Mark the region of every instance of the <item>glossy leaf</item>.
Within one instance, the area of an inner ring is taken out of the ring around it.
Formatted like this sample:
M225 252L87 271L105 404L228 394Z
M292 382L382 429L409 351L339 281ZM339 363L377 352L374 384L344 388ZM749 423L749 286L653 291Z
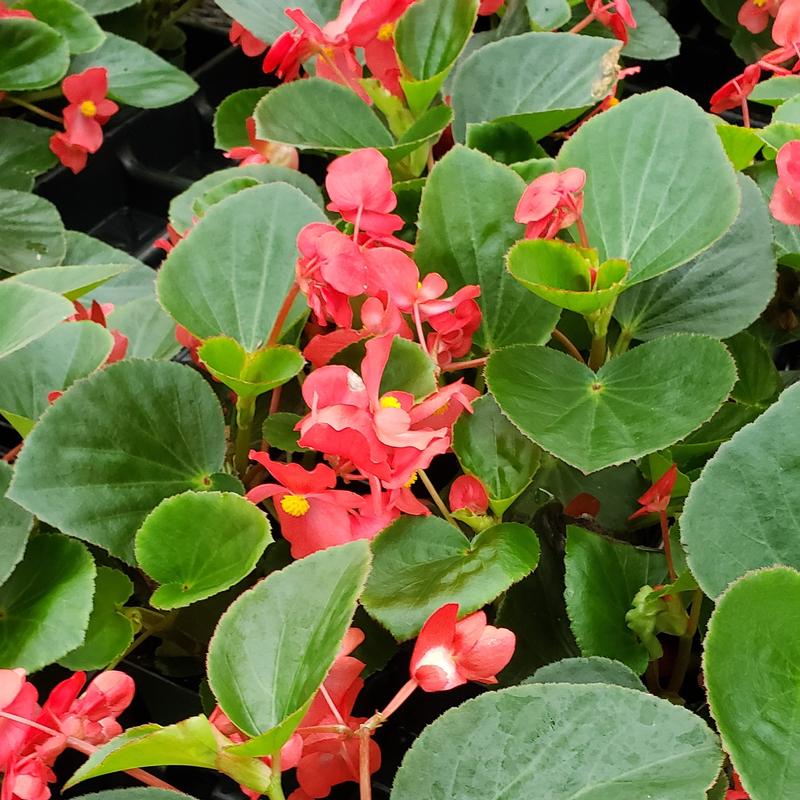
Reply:
M63 320L74 312L74 307L69 301L57 294L33 287L4 280L0 286L0 360L24 347L54 328Z
M595 37L583 36L577 37L571 34L534 32L506 38L483 46L469 56L458 69L452 89L452 100L455 113L454 134L457 141L464 141L468 125L502 119L510 119L525 129L537 140L574 119L584 110L601 101L611 90L615 81L620 44Z
M90 67L103 67L107 70L109 96L127 105L143 108L158 108L178 103L194 94L198 87L195 81L188 75L146 48L126 38L108 32L104 42L96 49L73 59L70 69L72 73L81 72Z
M300 433L294 428L301 419L299 415L287 412L278 412L267 417L264 421L262 431L263 438L270 446L289 452L308 452L308 448L304 448L298 445Z
M573 11L568 0L526 0L526 6L531 25L534 30L542 30L547 31L559 28L570 20Z
M710 621L706 638L703 671L711 711L718 725L725 750L729 753L746 789L754 799L789 800L794 797L800 770L800 754L792 744L797 738L796 720L800 710L800 701L796 690L800 677L800 637L793 623L800 598L800 574L791 568L779 567L750 573L733 583L720 599Z
M29 10L37 20L45 23L61 34L68 44L70 53L75 54L91 51L101 45L106 35L90 14L79 5L69 0L20 0L13 4L12 8Z
M82 642L90 616L94 588L95 570L93 559L83 544L56 534L40 534L29 542L24 556L0 590L0 668L20 667L33 672L62 657Z
M369 568L369 546L362 540L315 553L271 574L254 588L240 596L222 617L209 647L208 679L220 706L237 727L251 736L268 733L266 747L258 739L235 750L246 755L267 755L281 746L298 724L331 665L350 623Z
M223 415L213 392L201 376L189 368L165 362L131 360L116 363L76 384L54 404L29 436L17 463L10 497L48 523L73 536L98 545L127 562L133 562L133 537L148 513L165 498L190 489L203 489L210 484L210 474L221 470L224 453Z
M8 272L17 273L39 267L49 267L58 265L64 257L66 248L64 227L57 210L49 201L29 193L9 190L0 190L0 269ZM11 19L0 19L0 26Z
M274 183L243 190L211 209L195 226L190 236L180 242L168 256L160 270L157 283L159 300L172 317L199 338L223 335L233 338L247 351L254 351L266 340L295 277L296 236L305 224L326 219L320 209L298 190L283 183Z
M223 0L219 5L225 12L238 21L254 34L270 44L282 33L295 27L295 23L284 14L284 6L279 3L264 3L259 0ZM317 24L321 26L338 15L340 4L339 0L293 0L293 8L300 8Z
M570 356L552 349L525 345L506 348L492 354L486 368L487 383L503 413L540 447L587 474L670 446L709 419L729 395L735 381L735 369L729 353L720 342L703 336L678 335L650 341L606 363L596 374ZM679 372L681 381L673 379Z
M217 107L214 117L214 128L215 146L220 149L229 150L236 147L249 146L250 142L246 125L246 120L253 115L256 104L269 90L266 86L249 89L241 89L229 95Z
M485 694L445 713L424 731L406 755L394 783L391 800L484 800L491 796L505 800L603 798L618 800L702 800L719 771L722 756L713 733L702 720L688 710L642 692L616 686L551 684L515 687Z
M0 586L4 583L23 556L33 523L33 516L5 496L12 476L12 469L5 461L0 461Z
M617 303L614 314L625 334L635 339L648 340L673 333L699 333L724 338L737 333L756 319L772 297L775 289L775 267L769 214L757 188L749 178L739 176L743 205L734 224L717 242L682 266L631 288L622 294Z
M399 519L377 536L372 545L374 557L373 567L361 600L367 611L400 641L415 637L427 618L441 606L451 602L459 603L461 615L481 609L535 568L539 558L539 544L536 535L529 527L515 523L504 523L492 527L470 540L454 526L437 517L406 517Z
M72 670L90 670L103 668L122 655L133 641L135 631L132 620L120 611L133 592L133 584L125 574L109 567L99 566L97 570L92 610L83 643L58 661L61 665Z
M636 673L623 663L600 656L589 656L591 657L570 658L557 661L540 668L526 683L611 684L641 691L647 690Z
M524 181L511 170L481 153L457 146L435 164L424 190L419 216L419 234L414 258L423 273L437 272L447 280L450 292L469 284L479 284L482 290L478 301L483 313L482 325L475 337L475 342L489 349L517 342L541 344L547 341L558 318L559 310L533 295L515 281L505 270L503 260L508 248L523 236L524 226L514 222L514 211L525 187Z
M736 177L708 115L690 99L668 88L632 97L586 123L564 145L557 158L560 168L579 167L587 171L583 217L591 245L599 250L601 259L624 258L632 263L628 284L639 283L683 264L720 238L732 225L740 209L740 192Z
M161 585L151 596L150 603L157 608L168 609L186 606L230 588L252 571L267 545L272 541L269 524L266 517L256 506L237 494L214 492L186 492L165 500L150 513L137 533L135 546L137 562L146 573Z
M731 393L731 398L742 405L765 409L775 401L784 386L780 373L777 369L771 352L760 339L748 332L743 331L725 342L735 361L738 374L738 379Z
M56 158L49 148L49 139L52 132L48 129L17 118L1 117L0 122L0 188L24 191L30 191L33 187L35 178L46 171L56 163Z
M800 522L796 509L796 488L800 479L800 466L797 455L800 444L800 427L797 423L800 385L795 385L784 391L779 400L754 422L744 427L719 448L689 492L681 522L682 541L686 549L690 568L704 592L713 598L719 596L727 585L750 570L777 564L800 568Z
M66 73L69 62L69 49L66 41L59 33L48 25L35 19L15 17L5 17L0 20L0 91L22 91L45 88L58 82Z

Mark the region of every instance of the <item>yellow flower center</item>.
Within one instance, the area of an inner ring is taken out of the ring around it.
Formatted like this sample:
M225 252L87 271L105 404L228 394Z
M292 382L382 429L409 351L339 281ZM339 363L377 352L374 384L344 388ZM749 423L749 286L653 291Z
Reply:
M81 103L80 108L81 114L85 116L90 118L95 116L97 112L96 104L90 100L86 100Z
M380 399L380 403L381 407L386 408L394 408L399 409L402 407L399 401L394 397L387 395Z
M766 4L766 0L752 0L754 5L759 8L761 8Z
M379 28L379 29L377 38L381 41L388 41L393 38L395 26L394 23L386 23Z
M619 104L620 102L618 98L616 97L611 97L608 103L609 107L613 107Z
M414 472L411 476L404 484L404 488L409 488L417 481L418 477L418 476L417 472Z
M434 416L439 415L444 415L448 409L449 407L449 401L443 405L439 408L434 411L433 414Z
M308 501L303 495L293 495L289 494L280 499L280 505L283 511L293 517L299 517L305 515L308 511L310 506Z

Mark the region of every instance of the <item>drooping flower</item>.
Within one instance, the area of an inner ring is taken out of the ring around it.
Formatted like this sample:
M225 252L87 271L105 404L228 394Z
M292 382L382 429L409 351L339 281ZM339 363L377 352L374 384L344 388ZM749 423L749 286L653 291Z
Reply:
M433 613L424 624L417 639L410 663L411 678L426 692L448 690L472 681L489 684L497 683L496 674L508 664L514 652L516 640L513 631L488 625L484 611L475 612L458 622L458 604L452 603L443 606Z
M637 501L642 507L630 515L629 519L635 519L651 513L661 514L667 510L677 477L677 467L674 463Z
M778 176L769 205L772 215L779 221L789 225L800 225L800 141L795 140L787 143L782 146L777 154L776 161Z
M250 145L235 147L223 154L227 158L238 161L240 166L269 163L294 169L299 169L299 157L296 148L279 143L258 139L256 135L256 120L250 116L245 122Z
M515 221L526 224L525 237L550 239L555 237L560 230L567 228L576 222L582 212L583 204L583 189L586 179L586 172L580 168L572 167L560 172L547 173L538 177L527 186L517 206L514 217Z
M773 41L782 47L794 50L795 46L800 43L800 0L783 0L776 14L771 33Z
M50 138L49 143L49 148L56 156L62 164L73 172L73 174L77 174L85 168L88 158L89 153L85 148L71 143L66 133L62 132L58 132L53 134Z
M713 114L736 108L743 107L761 77L761 68L758 63L746 66L743 73L731 79L713 94L710 100L710 107Z
M604 0L586 0L591 14L598 22L612 32L615 38L627 44L628 39L628 30L637 28L637 23L627 0L613 0L609 4Z
M351 525L351 513L364 505L364 498L350 491L335 489L337 477L333 469L323 464L317 464L311 472L296 464L289 464L273 461L266 452L251 450L249 454L250 459L262 465L278 483L261 484L247 492L248 500L257 504L268 498L273 499L283 535L290 543L293 558L301 558L323 549L353 540Z
M234 20L231 25L229 33L229 41L235 46L240 46L245 55L249 57L255 57L261 55L267 48L267 43L258 38L238 22Z
M780 7L781 0L745 0L739 9L737 17L738 22L750 32L754 34L758 34L764 31L767 27L771 17L775 17Z
M117 104L107 98L108 86L108 73L105 67L92 67L83 72L67 76L62 83L62 91L69 103L63 111L66 134L70 144L84 148L88 153L95 153L100 147L103 140L102 125L119 110Z
M451 487L449 495L449 505L451 511L465 509L475 514L485 514L488 508L489 500L485 486L478 478L465 474L456 478Z
M166 253L171 252L174 248L188 233L190 228L180 234L171 223L167 223L166 228L166 235L158 238L154 241L153 246L163 250Z
M109 330L113 338L113 347L104 364L110 364L122 360L127 352L128 338L117 329L108 329L107 315L113 311L113 304L100 304L94 300L88 310L78 301L73 301L76 313L67 319L70 321L76 321L89 320Z

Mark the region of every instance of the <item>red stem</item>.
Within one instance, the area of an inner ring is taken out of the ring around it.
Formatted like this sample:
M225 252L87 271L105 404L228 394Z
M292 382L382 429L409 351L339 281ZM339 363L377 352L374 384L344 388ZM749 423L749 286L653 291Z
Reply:
M22 448L24 442L21 442L5 454L2 458L3 461L10 463L16 458Z
M299 292L299 286L296 281L289 291L279 311L271 332L267 341L267 346L271 347L276 345L280 337L281 332L292 305Z
M744 128L751 128L751 122L749 112L749 108L747 98L743 98L741 106Z
M454 371L476 367L484 366L488 360L488 357L480 357L482 358L477 358L466 361L452 363L442 370L446 372Z
M369 749L371 731L363 728L359 733L359 778L360 800L371 800L372 796L371 787Z
M418 686L417 682L412 678L405 684L401 688L383 710L376 715L383 721L387 719L411 696Z
M575 223L580 237L581 245L585 248L589 248L589 242L588 237L582 217L578 216Z
M664 550L670 581L673 582L677 579L677 575L675 569L671 550L671 546L666 511L660 511L659 513Z

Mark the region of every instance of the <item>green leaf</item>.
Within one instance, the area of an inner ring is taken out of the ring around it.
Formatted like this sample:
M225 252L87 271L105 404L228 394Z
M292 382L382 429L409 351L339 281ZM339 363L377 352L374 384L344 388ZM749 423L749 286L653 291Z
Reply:
M4 280L0 285L0 320L4 321L0 329L0 360L27 345L54 328L64 319L74 313L74 307L69 301L57 294L33 287Z
M265 3L260 0L223 0L219 4L224 11L243 25L255 35L267 42L272 43L282 33L295 27L295 23L284 14L284 6L279 3ZM336 17L339 11L340 0L293 0L293 8L299 8L316 23L320 26Z
M527 131L513 122L496 121L471 125L467 133L466 143L469 148L480 150L501 163L511 166L527 181L533 180L520 172L514 165L535 160L542 160L553 166L543 171L551 171L556 168L554 159L533 159L533 156L543 156L544 152Z
M48 395L55 391L64 391L77 380L91 374L104 363L113 346L113 339L110 333L101 326L90 321L80 321L60 324L43 336L0 361L0 413L7 412L30 421L36 421L49 406ZM21 434L26 436L30 430L23 430Z
M591 532L577 526L568 526L566 554L566 602L572 630L584 656L604 656L621 662L639 674L644 672L650 659L646 648L637 638L626 623L626 616L636 594L642 586L663 583L667 573L664 555L654 551L645 551Z
M260 794L265 794L270 784L271 772L269 767L261 761L239 758L224 751L230 741L216 730L205 716L199 715L166 727L151 724L129 729L94 752L65 784L65 789L90 778L130 769L164 765L190 766L210 769L226 774Z
M419 234L414 257L422 273L439 272L448 282L450 292L469 284L479 284L482 290L478 301L483 313L481 328L475 335L476 343L489 349L517 342L541 344L548 340L560 313L550 304L534 296L515 281L504 269L503 258L509 247L524 235L524 227L514 221L514 210L525 188L524 182L509 168L495 162L482 153L457 146L436 163L424 189L419 217Z
M466 59L456 72L452 92L452 100L455 116L453 130L456 140L464 142L468 125L501 119L511 120L525 129L537 140L578 117L582 111L601 101L611 90L617 78L617 60L621 45L601 38L560 33L534 32L506 38L481 47Z
M619 297L614 314L626 335L636 339L647 340L674 333L700 333L722 338L733 335L754 321L772 298L775 288L775 261L772 249L770 218L765 204L753 182L741 175L742 207L732 227L715 243L685 264L667 273L630 288Z
M46 267L27 270L9 279L18 283L22 283L51 291L63 295L69 300L75 300L103 284L110 279L120 275L130 268L124 264L90 264L85 265Z
M564 308L586 315L600 310L612 303L623 290L624 281L629 269L629 263L621 259L612 259L599 264L596 251L577 247L558 240L533 239L519 242L508 252L507 267L512 276L533 293L560 308ZM591 270L595 270L596 281L593 287Z
M394 143L392 136L370 107L349 88L321 78L310 78L284 84L273 89L256 105L254 114L257 124L257 138L284 143L303 149L318 149L336 153L344 153L363 148L374 147L380 149L391 148Z
M547 451L587 474L671 446L710 418L728 396L736 378L733 362L726 348L718 341L704 336L678 335L650 341L606 363L596 373L563 352L547 348L525 345L506 348L491 354L486 371L487 382L501 409L521 431Z
M770 78L758 83L748 99L756 102L775 107L779 106L784 102L800 94L800 76L791 75Z
M776 367L771 353L760 339L749 333L744 331L726 341L726 345L733 356L737 366L738 378L730 397L738 403L765 409L775 401L783 388L781 376Z
M647 691L637 674L624 664L601 656L589 656L564 659L547 665L537 670L535 674L523 683L611 684L643 692Z
M182 793L152 788L142 787L140 788L133 788L112 790L108 790L75 797L74 800L195 800Z
M108 32L104 43L90 53L80 55L73 59L70 70L74 74L91 67L105 67L108 72L108 86L109 96L127 105L143 108L159 108L177 103L193 95L198 89L196 82L188 75L146 48L128 39Z
M199 219L213 206L223 201L234 194L244 189L251 188L262 184L254 178L246 177L232 177L231 179L210 189L196 199L192 205L193 216Z
M395 45L399 61L406 71L400 81L412 112L418 114L430 104L468 40L477 17L478 0L421 0L409 7L398 22L395 32Z
M679 36L667 20L646 0L630 0L630 7L637 24L636 28L630 29L628 41L622 50L622 56L639 60L663 60L673 58L679 54L681 42Z
M744 128L726 123L721 120L716 125L716 131L735 170L742 170L751 165L755 156L763 146L764 143L754 128Z
M294 428L302 418L296 414L285 412L280 412L271 415L264 420L262 431L263 437L270 447L274 447L287 452L309 452L308 448L298 446L299 432Z
M169 209L169 220L178 232L183 232L192 227L193 223L192 208L195 200L214 187L227 182L233 178L242 177L254 178L262 183L285 182L300 190L321 208L325 208L321 192L311 178L295 170L285 167L269 164L255 164L223 169L209 174L194 183L186 190L172 199Z
M0 122L0 188L17 190L27 192L33 188L34 178L50 169L56 162L56 158L49 148L50 130L16 118L1 117Z
M774 240L775 253L780 263L800 270L800 226L782 223L770 215ZM756 182L766 203L770 201L777 179L776 162L772 162L762 162L756 165L751 169L750 173Z
M705 593L712 597L720 595L727 585L749 570L779 564L800 568L800 519L797 514L796 491L800 479L798 407L800 383L785 390L776 404L721 446L690 490L681 519L682 542L687 552L690 569Z
M526 0L526 6L531 25L534 30L550 31L560 27L570 21L572 14L572 10L568 0Z
M22 559L33 523L33 516L9 499L5 497L12 475L12 469L6 462L0 461L0 586L4 583L16 566Z
M291 735L330 668L350 623L369 568L369 545L361 540L312 554L269 576L254 588L240 596L222 617L209 646L207 679L222 709L235 725L250 736L256 737L280 727L268 743L256 740L234 749L244 755L266 755L276 750Z
M222 468L225 444L222 412L213 391L196 371L173 363L132 360L115 363L73 386L44 416L28 438L17 462L10 497L41 519L68 534L100 546L131 564L133 560L133 538L147 514L165 498L190 489L207 488L211 474Z
M295 278L296 236L304 224L325 220L322 211L297 189L281 182L243 190L211 209L194 227L190 236L180 242L168 256L159 272L157 283L159 300L173 318L200 339L221 335L232 337L247 351L253 352L266 340Z
M30 18L7 17L0 19L0 91L22 91L45 88L58 82L66 73L69 63L69 49L66 41L58 32L43 22Z
M214 492L187 492L164 500L150 513L137 533L135 545L137 562L146 573L161 585L152 595L150 602L155 608L170 609L186 606L230 588L252 571L267 545L272 541L268 519L256 506L237 494Z
M136 5L139 0L74 0L78 3L92 15L97 16L108 14Z
M683 264L720 238L730 227L740 210L740 192L734 171L724 151L711 119L690 99L668 88L630 98L584 124L562 147L558 160L560 168L579 167L587 171L583 217L591 245L599 249L601 259L624 258L632 263L628 284L641 282Z
M246 120L253 116L255 107L259 100L269 91L269 87L259 87L250 89L241 89L226 97L216 109L213 125L215 141L215 147L226 151L241 146L249 146L250 141L246 126Z
M207 340L198 351L198 355L213 376L230 388L240 397L255 397L287 382L301 371L305 363L303 356L296 348L287 345L262 349L248 354L235 340L225 337L214 337Z
M95 568L93 560L85 546L80 543L56 534L40 534L29 542L23 558L0 589L0 666L4 668L22 667L29 672L33 672L62 657L82 642L90 616L94 588Z
M797 720L800 710L797 687L800 682L800 638L796 627L791 622L800 603L800 574L791 568L779 567L748 574L731 585L719 600L710 622L706 639L703 670L711 711L717 723L725 750L729 753L746 789L752 797L774 800L790 800L796 795L796 782L800 772Z
M134 271L138 268L144 267L152 274L153 270L147 267L139 260L125 252L89 235L76 231L66 231L66 251L62 265L117 264L123 264L129 267L129 271Z
M396 336L393 341L388 360L382 376L380 388L381 393L393 391L403 391L414 395L416 399L421 399L434 393L438 387L434 373L435 365L417 343Z
M464 471L477 477L485 487L495 514L502 514L519 494L527 487L540 464L541 450L504 417L490 394L473 401L473 413L461 415L453 428L452 447Z
M39 267L49 267L58 265L64 257L66 248L64 227L57 209L47 200L26 192L7 190L0 190L0 270L15 273ZM0 29L3 23L18 18L0 19Z
M437 517L405 517L399 519L378 535L372 546L374 558L372 570L361 600L366 610L400 641L416 637L427 618L445 603L459 603L461 615L466 615L485 606L534 569L539 559L539 544L536 535L529 527L516 523L503 523L492 527L470 540L456 527Z
M485 800L491 797L506 800L576 800L580 798L603 800L705 800L705 789L715 781L722 758L715 736L703 721L689 711L646 693L616 686L551 684L521 686L484 694L442 715L422 733L407 753L395 779L391 800Z
M70 53L74 54L88 52L101 45L106 35L91 15L79 5L69 0L18 0L11 8L28 10L40 21L45 23L61 34L68 44Z
M123 654L133 641L135 630L132 620L120 611L133 592L133 584L125 574L117 570L102 566L97 569L94 599L87 630L82 645L58 660L61 665L72 670L85 670L102 669Z
M126 358L170 359L179 352L180 346L175 337L175 324L158 303L154 296L144 296L123 304L112 312L107 319L110 328L117 329L128 338Z

